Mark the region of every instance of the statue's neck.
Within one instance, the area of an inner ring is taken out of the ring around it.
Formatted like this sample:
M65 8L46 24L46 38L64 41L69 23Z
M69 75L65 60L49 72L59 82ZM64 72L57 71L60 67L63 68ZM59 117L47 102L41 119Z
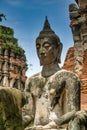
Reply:
M56 63L54 64L53 62L52 64L45 66L43 66L42 71L43 72L41 72L43 77L48 77L54 74L58 71L60 70L60 68L58 64Z

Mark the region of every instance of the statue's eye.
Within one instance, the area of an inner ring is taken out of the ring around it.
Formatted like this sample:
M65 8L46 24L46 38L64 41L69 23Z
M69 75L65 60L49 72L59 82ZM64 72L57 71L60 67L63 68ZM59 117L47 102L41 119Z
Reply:
M49 43L45 43L44 46L45 48L49 48L50 46L50 44Z
M40 47L39 43L38 45L37 43L36 48L39 49Z

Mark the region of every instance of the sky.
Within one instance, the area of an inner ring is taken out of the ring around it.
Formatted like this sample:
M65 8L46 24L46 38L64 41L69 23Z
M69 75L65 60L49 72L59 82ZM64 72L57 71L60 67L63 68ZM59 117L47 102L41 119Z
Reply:
M48 18L48 20L53 31L58 35L60 39L63 44L63 48L62 52L60 68L63 65L66 55L68 49L73 46L73 38L71 30L69 24L70 26L69 11L69 4L74 3L75 3L75 0L0 0L0 13L4 13L6 16L7 21L3 19L3 20L0 24L11 28L14 30L14 37L18 39L18 43L25 51L28 67L28 69L26 73L27 76L30 76L36 73L40 72L42 67L40 66L36 51L36 41L35 41L41 30L42 30L46 15Z

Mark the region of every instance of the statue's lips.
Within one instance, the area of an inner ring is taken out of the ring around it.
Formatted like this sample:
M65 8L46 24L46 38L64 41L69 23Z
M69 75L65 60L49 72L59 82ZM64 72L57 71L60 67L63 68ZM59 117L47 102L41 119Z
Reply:
M44 59L47 57L45 55L42 55L38 57L43 60Z
M40 63L43 64L47 64L48 61L46 56L40 56L39 60L40 58Z

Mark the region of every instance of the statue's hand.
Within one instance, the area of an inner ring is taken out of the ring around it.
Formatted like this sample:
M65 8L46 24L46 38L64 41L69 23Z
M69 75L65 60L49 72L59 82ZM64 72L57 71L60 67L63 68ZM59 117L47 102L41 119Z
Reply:
M31 116L27 115L26 115L24 116L23 117L23 123L24 127L28 126L32 121L33 118Z
M57 128L57 124L53 121L50 122L46 125L42 126L40 125L36 126L36 128L37 130L41 130L52 129L53 127L53 129Z
M83 110L79 110L81 111L77 111L75 115L78 119L85 123L87 123L87 111Z

